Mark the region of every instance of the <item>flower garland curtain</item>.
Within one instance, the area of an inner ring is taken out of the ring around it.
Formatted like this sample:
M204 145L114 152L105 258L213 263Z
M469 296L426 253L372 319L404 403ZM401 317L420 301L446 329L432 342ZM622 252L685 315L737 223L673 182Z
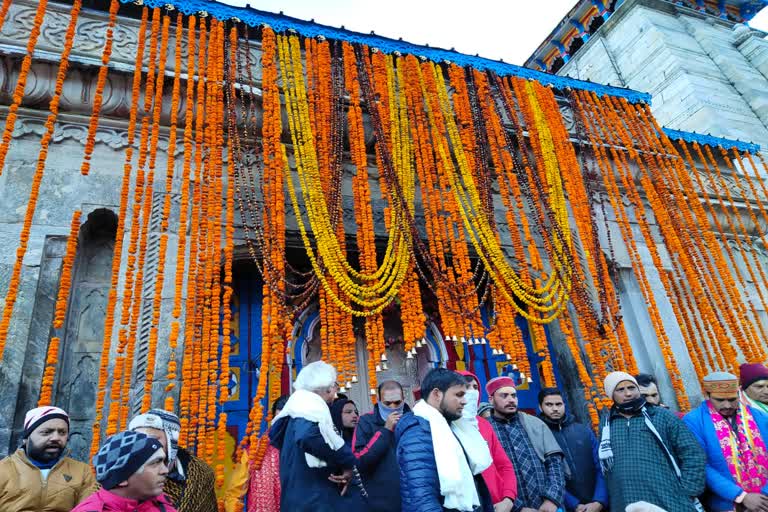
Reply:
M747 147L661 129L640 96L596 94L595 87L558 89L490 67L476 67L375 48L359 41L337 40L144 6L140 16L114 255L101 356L92 452L106 436L124 427L133 408L176 407L182 419L182 442L215 467L218 485L224 485L233 311L235 246L241 245L262 278L262 352L248 429L239 447L256 466L264 455L268 405L280 395L295 319L312 303L318 306L323 357L338 367L341 386L374 388L387 363L384 319L393 314L402 322L402 346L410 359L426 341L428 322L435 321L448 344L489 344L489 359L549 385L556 384L551 348L570 353L592 421L609 402L599 385L611 369L639 370L623 317L616 266L618 250L626 253L680 406L689 406L682 375L689 362L698 376L734 365L738 359L765 360L765 326L759 315L768 308L765 268L755 248L766 244L768 214L765 159ZM74 41L81 2L73 4L56 82L0 325L0 353L9 335L21 272ZM74 214L70 232L39 403L51 403L79 225L79 213ZM81 173L88 179L117 22L117 0L111 3ZM45 12L36 17L4 132L11 133ZM152 287L147 283L153 214L158 220L159 257ZM366 343L367 375L358 374L357 337ZM526 319L535 348L529 352L516 318ZM142 307L151 319L146 342L139 335ZM13 157L11 138L0 141L0 161ZM146 343L146 365L136 367L137 343ZM172 193L179 193L178 225L172 225ZM170 314L161 307L173 285ZM161 343L170 345L167 359L158 358ZM170 133L166 150L158 146L163 131ZM166 320L170 327L167 341L159 328ZM132 403L131 390L142 390L141 400ZM575 116L569 127L562 112ZM290 244L302 254L289 257Z

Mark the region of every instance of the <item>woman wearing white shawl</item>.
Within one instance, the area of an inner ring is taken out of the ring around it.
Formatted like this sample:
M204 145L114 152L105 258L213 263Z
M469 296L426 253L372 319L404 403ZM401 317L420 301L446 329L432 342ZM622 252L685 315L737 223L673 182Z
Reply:
M271 444L280 449L281 511L300 512L330 512L351 506L347 497L342 502L342 495L357 460L334 428L328 405L336 396L336 372L332 366L322 362L316 362L303 367L294 384L295 390L279 414L274 418L269 434Z
M401 486L402 510L417 510L421 512L439 512L448 511L479 512L494 511L488 490L480 474L491 465L492 459L486 443L475 426L462 417L462 410L466 402L466 385L463 377L447 369L438 368L431 371L422 382L422 399L414 406L412 415L406 415L399 422L396 431L398 443L397 453L401 468Z

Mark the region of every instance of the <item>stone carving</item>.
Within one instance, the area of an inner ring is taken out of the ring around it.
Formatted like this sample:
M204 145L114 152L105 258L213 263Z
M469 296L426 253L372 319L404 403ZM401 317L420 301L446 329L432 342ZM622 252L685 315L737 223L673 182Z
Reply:
M104 46L107 21L107 14L91 11L83 11L78 20L71 60L99 64ZM19 0L12 4L7 20L4 25L0 37L6 44L14 45L22 49L26 47L38 3L31 0ZM120 18L115 28L111 61L111 66L123 69L133 69L137 51L139 21L128 18ZM69 22L69 8L64 5L51 4L48 8L38 41L37 51L59 53L63 45L66 29ZM250 47L251 61L254 66L253 73L254 79L260 81L261 73L261 54L258 44L252 43ZM174 65L175 39L172 33L169 38L169 47L167 67L170 71ZM189 44L181 44L182 71L186 73L186 65L189 49ZM245 50L240 48L241 54Z
M88 125L85 119L83 124L72 122L63 122L57 124L54 131L53 142L58 143L65 140L73 140L84 145L87 139ZM128 139L127 130L100 126L96 134L96 142L104 144L113 149L122 149L126 147ZM14 128L13 137L18 138L28 135L36 135L41 137L45 132L44 119L36 117L20 117ZM160 136L158 144L159 149L166 152L168 148L168 136ZM174 157L183 153L183 145L177 145Z
M92 355L84 355L77 362L77 366L75 375L67 388L67 393L69 400L69 405L68 412L73 419L84 420L90 419L96 399L96 390L93 384L98 381L97 363Z

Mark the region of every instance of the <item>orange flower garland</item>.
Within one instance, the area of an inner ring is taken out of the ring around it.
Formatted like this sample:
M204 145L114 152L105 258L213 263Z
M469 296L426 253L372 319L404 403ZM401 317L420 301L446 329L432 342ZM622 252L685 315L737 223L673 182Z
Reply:
M75 30L82 3L82 0L75 0L71 12L57 74L54 93L49 105L50 112L45 123L45 132L42 137L40 150L28 200L15 261L6 295L0 326L0 361L3 354L8 335L10 323L17 297L20 281L21 271L29 240L32 223L37 204L41 182L43 177L50 143L53 137L63 86L69 67L69 58L74 40ZM3 167L15 121L16 112L23 96L26 74L31 64L32 53L39 33L47 1L41 0L38 8L25 58L22 64L22 69L14 96L14 102L10 108L6 122L7 142L5 134L0 149L0 175Z
M682 215L681 223L687 225L676 228L680 234L679 238L690 244L687 250L691 255L695 255L693 246L698 245L699 258L691 258L694 265L699 261L703 261L706 268L698 268L706 286L705 291L707 297L717 311L722 312L725 321L739 344L751 344L749 338L756 339L757 335L753 324L746 314L746 310L733 281L731 273L719 251L711 251L710 247L718 245L708 226L709 222L698 202L683 199L675 205L667 205L669 211L679 211ZM674 188L681 187L689 198L696 194L689 175L680 158L675 159L667 158L661 159L658 152L653 151L656 161L651 168L659 167L668 169L663 175L680 178L678 182L669 185ZM692 217L691 210L699 216L703 229L698 226ZM661 150L674 154L675 150L668 142ZM657 141L656 146L663 146L658 138L651 135L648 139ZM662 183L662 177L657 173L654 177L654 182ZM698 345L689 347L693 353L697 353ZM638 131L640 123L633 123L632 128ZM647 118L647 112L640 110L640 116ZM643 126L653 126L654 122L646 122ZM733 299L729 305L725 301L729 296ZM624 110L629 112L629 107L625 104ZM700 232L707 241L702 240ZM672 194L664 197L671 198ZM698 174L694 172L698 180Z
M0 6L0 31L1 31L5 21L7 15L9 10L12 3L12 0L3 0L2 6Z
M138 328L146 268L145 264L149 237L149 229L154 190L157 152L163 85L165 74L171 16L162 15L162 26L156 77L151 65L148 82L154 77L154 84L148 88L149 105L145 109L146 114L142 124L145 134L149 129L149 149L146 144L141 144L138 164L142 169L148 157L148 170L142 196L137 195L137 203L133 215L139 230L138 235L139 240L135 279L131 296L130 319L128 326L128 336L120 406L119 425L124 426L128 423L130 392L135 349L138 338ZM154 371L154 367L149 371L150 361L153 367L156 350L157 338L151 336L151 329L147 349L148 353L144 376ZM152 124L149 126L149 111L152 115ZM146 142L145 136L142 142ZM139 212L141 216L139 223Z
M58 331L63 327L72 283L72 272L78 244L81 212L78 210L73 213L70 230L62 263L62 267L54 313L53 330ZM38 407L52 405L52 391L58 358L60 338L56 335L51 338L48 349L39 400Z
M282 130L280 92L278 85L277 48L281 36L276 36L270 27L263 27L262 34L263 129L262 134L264 161L264 200L268 210L275 212L284 211L284 180L292 178L280 140ZM278 295L265 283L263 287L262 318L262 346L260 375L249 418L249 459L254 466L259 468L267 447L268 440L264 439L259 440L262 423L266 416L263 405L270 379L270 372L274 371L284 355L282 344L283 325L278 320L284 316ZM265 224L273 234L266 242L268 254L281 273L285 248L285 216L277 214L265 219ZM278 391L274 386L269 386L271 396Z
M9 149L17 117L17 113L24 96L28 76L32 63L33 56L37 41L39 37L47 8L47 0L39 0L26 48L26 53L22 61L16 85L8 111L4 130L0 144L0 176L3 171L6 157ZM2 348L5 337L0 326L0 356L2 353ZM74 5L71 12L75 13L74 19L70 14L70 25L73 18L76 22L79 12L79 5L76 13ZM60 64L60 70L62 65L67 66L67 59L61 59ZM15 299L15 293L9 296Z
M173 188L179 102L181 67L181 54L183 35L183 21L182 14L178 12L176 20L174 80L172 90L172 98L168 148L167 153L165 192L160 224L161 233L159 247L157 269L152 307L152 320L149 337L149 345L144 382L144 395L142 399L142 412L149 410L151 405L158 337L158 328L160 321L168 242L168 219L171 208L171 195ZM159 133L159 113L162 109L156 109L156 118L155 133ZM174 358L175 339L171 343L171 362ZM162 102L162 85L158 84L156 90Z
M128 141L125 157L123 177L121 186L120 203L112 264L110 286L106 311L105 329L99 368L99 379L96 403L96 413L90 452L91 457L96 453L100 445L101 431L101 424L105 408L105 400L108 377L108 371L111 353L117 295L122 258L126 214L129 202L129 194L132 170L133 145L135 138L135 128L138 116L138 108L142 75L142 64L146 43L146 28L148 20L148 10L145 6L142 10L142 15L138 33L137 54L132 85L131 107L128 126ZM110 407L110 416L118 408ZM119 380L114 380L113 389L115 384Z
M206 89L205 85L207 73L206 59L208 30L205 19L201 17L199 30L196 101L195 116L195 141L194 176L192 206L190 229L190 242L187 297L185 317L184 352L183 361L182 380L185 385L180 389L180 410L181 426L180 443L195 437L198 418L198 404L197 395L199 387L199 360L201 354L197 332L201 324L197 316L200 309L198 289L199 259L199 249L203 242L204 232L202 228L204 167L202 162L204 138L204 121L207 103ZM193 143L185 134L185 151ZM180 281L177 273L177 287Z
M111 0L108 23L106 28L104 49L101 60L102 64L98 75L96 88L94 92L93 110L89 124L88 132L85 145L84 159L81 168L81 174L85 175L89 174L91 157L94 149L96 133L100 114L102 106L103 93L107 78L113 45L114 26L117 20L117 15L120 4L120 0Z
M187 82L184 139L183 169L182 173L178 237L176 252L177 261L174 280L175 284L171 326L169 337L169 343L171 350L171 356L168 361L167 374L168 383L165 389L167 395L164 407L167 410L173 410L174 400L170 393L176 386L178 364L176 360L176 350L181 327L179 320L181 313L181 305L186 256L187 227L190 207L189 202L191 167L193 149L194 105L195 82L192 78L195 72L196 52L195 44L197 20L196 16L190 16L188 22L187 42L188 46L187 74L189 78ZM176 68L180 70L180 51L176 50ZM185 360L192 342L190 341L185 348ZM177 42L179 37L177 30Z
M235 167L234 152L230 150L228 154L226 208L224 259L224 295L222 300L223 312L221 325L222 331L221 351L220 355L221 365L219 380L219 402L222 412L225 404L229 397L229 383L230 379L229 360L231 349L231 322L232 316L231 301L233 293L233 276L232 265L234 254ZM224 482L224 455L226 451L226 433L227 413L221 412L218 419L217 430L217 451L219 455L215 470L217 486L221 487ZM227 77L229 90L227 100L234 103L236 96L235 84L237 80L237 52L238 44L236 27L231 27L229 35L229 73Z
M633 269L648 306L648 312L663 354L667 363L680 404L684 407L688 400L682 387L676 363L669 344L669 339L660 317L654 296L647 279L628 220L628 214L619 198L621 197L613 168L603 154L599 159L602 177L627 248L630 253ZM598 134L602 133L603 140L611 141L614 137L610 131L610 126L618 127L618 123L614 121L616 114L609 109L604 109L599 101L590 93L575 93L580 112L585 125ZM632 195L635 217L639 224L649 250L658 269L662 267L653 239L650 235L643 211L638 205L637 196ZM615 146L611 145L609 150L612 155L612 160L617 163L617 170L627 191L635 191L634 183L627 179L628 163L623 154L616 151ZM602 119L612 122L603 126L589 121L592 119ZM602 153L604 148L592 137L591 144Z
M347 122L349 133L350 157L357 170L352 180L355 215L357 226L357 245L359 252L361 270L365 273L373 273L378 268L375 241L375 232L368 171L368 162L365 146L365 137L355 53L351 44L343 42L343 57L346 89L350 97ZM365 319L365 339L369 350L367 363L370 390L375 388L377 378L375 369L377 362L377 355L374 350L375 340L384 338L383 320L381 314L376 314Z

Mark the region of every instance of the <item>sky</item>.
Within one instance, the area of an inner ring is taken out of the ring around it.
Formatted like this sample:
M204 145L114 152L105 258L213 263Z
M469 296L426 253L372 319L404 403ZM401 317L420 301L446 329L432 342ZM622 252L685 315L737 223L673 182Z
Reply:
M384 0L218 0L224 3L241 6L248 4L253 8L274 13L282 11L286 15L335 27L343 25L350 30L365 33L373 31L379 35L395 39L402 38L409 42L456 50L460 52L521 65L551 32L575 4L577 0ZM768 32L768 7L749 23L753 27Z

